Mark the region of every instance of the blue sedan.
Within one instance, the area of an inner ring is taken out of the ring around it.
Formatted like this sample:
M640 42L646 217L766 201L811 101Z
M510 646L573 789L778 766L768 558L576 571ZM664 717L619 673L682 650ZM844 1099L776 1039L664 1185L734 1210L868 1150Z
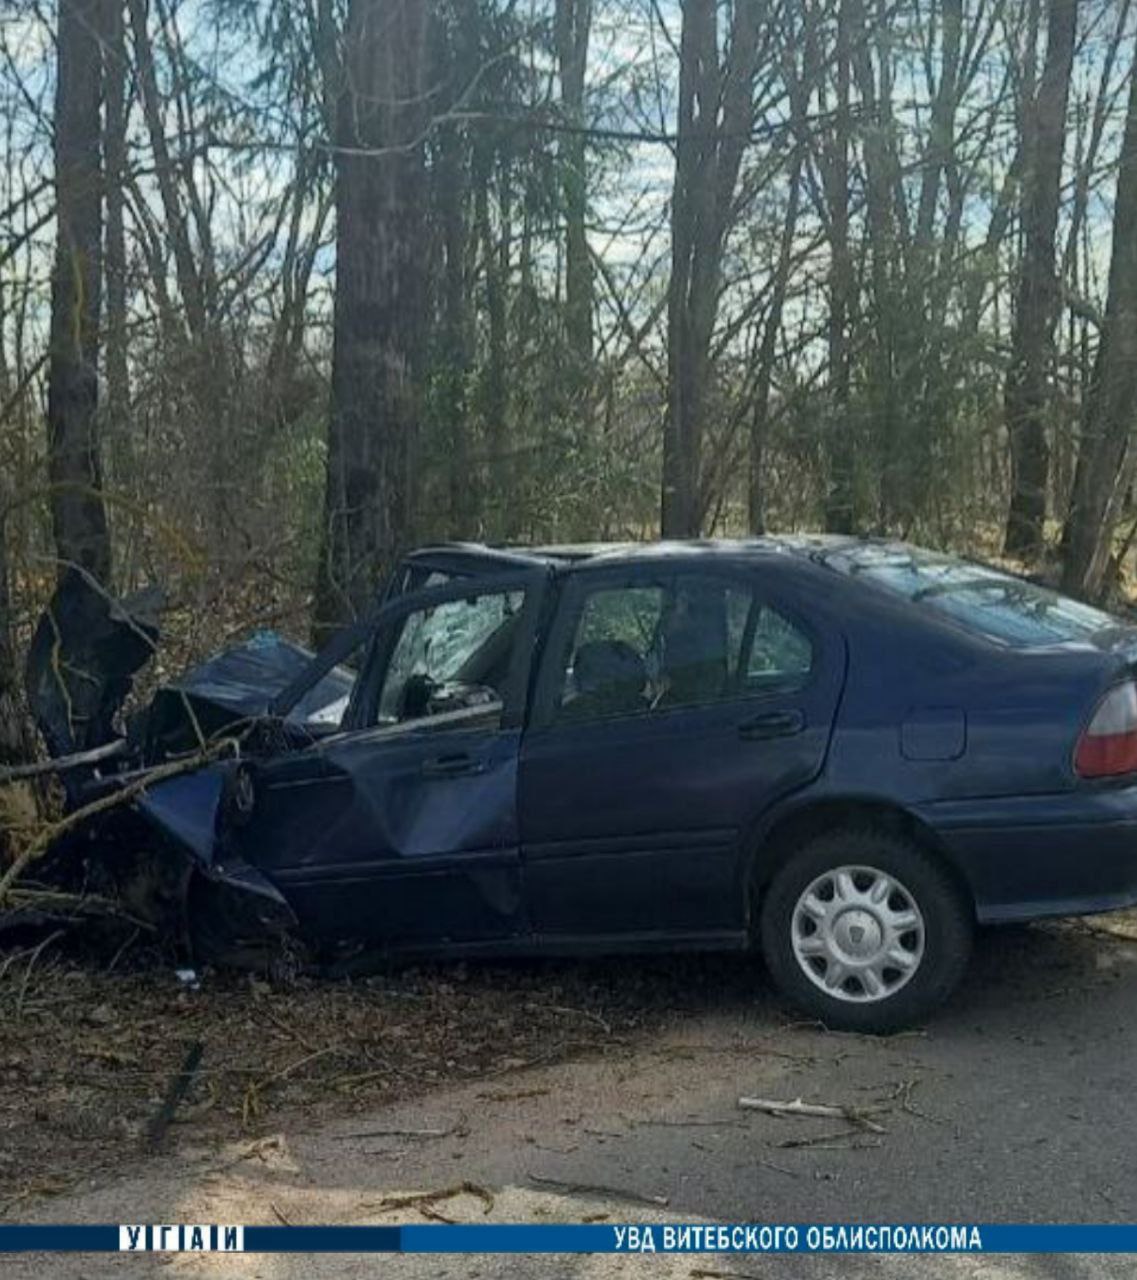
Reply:
M1137 902L1137 634L1109 615L989 567L895 543L841 538L776 537L739 541L496 549L462 543L419 550L402 561L372 618L347 631L272 703L280 723L303 701L307 711L289 746L223 769L214 841L196 849L204 891L237 886L277 905L292 930L320 954L419 957L761 948L773 979L791 1001L832 1027L882 1031L913 1022L949 995L965 971L975 925L1102 911Z

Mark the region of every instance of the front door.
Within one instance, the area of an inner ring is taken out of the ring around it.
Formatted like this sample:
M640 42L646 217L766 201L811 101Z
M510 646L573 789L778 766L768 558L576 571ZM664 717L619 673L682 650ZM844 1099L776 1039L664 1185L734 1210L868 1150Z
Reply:
M334 944L356 943L397 950L426 945L462 946L526 935L527 924L521 898L516 793L521 721L536 619L544 589L545 575L529 571L496 575L403 595L379 613L344 721L348 728L300 751L278 756L255 771L252 815L234 834L237 851L266 874L290 901L306 934Z
M747 835L766 806L815 777L823 764L844 673L844 642L804 620L765 589L760 574L638 565L610 570L582 570L571 576L543 659L533 719L522 746L519 807L526 893L534 932L548 944L586 937L629 945L668 941L721 941L741 935L745 922L742 868Z

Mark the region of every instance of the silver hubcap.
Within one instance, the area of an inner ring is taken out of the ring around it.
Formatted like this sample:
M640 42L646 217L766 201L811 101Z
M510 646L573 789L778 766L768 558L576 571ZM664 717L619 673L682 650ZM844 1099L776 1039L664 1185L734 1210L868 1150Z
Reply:
M911 893L895 878L875 868L864 866L842 866L818 876L799 896L792 915L792 947L797 962L810 981L834 998L863 1004L891 997L911 980L923 959L925 944L924 919Z

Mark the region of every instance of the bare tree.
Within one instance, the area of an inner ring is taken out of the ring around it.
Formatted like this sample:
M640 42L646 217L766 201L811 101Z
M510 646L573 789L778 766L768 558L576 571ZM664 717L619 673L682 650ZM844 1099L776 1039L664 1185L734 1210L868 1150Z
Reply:
M586 231L588 192L584 106L584 91L592 12L592 0L555 0L555 39L566 131L561 137L560 152L566 235L565 246L565 328L574 365L573 377L581 387L586 382L592 361L593 339L593 291L592 268Z
M701 529L701 439L708 374L708 355L718 307L724 245L731 218L740 163L753 123L753 85L758 56L761 0L734 0L726 48L720 51L716 0L684 0L679 53L679 87L676 155L671 212L671 273L668 295L668 390L663 442L661 529L664 536L697 536Z
M1005 535L1006 553L1035 558L1042 550L1049 472L1049 452L1046 434L1049 378L1053 361L1053 341L1059 301L1055 240L1058 216L1066 118L1075 40L1078 0L1048 0L1046 62L1036 91L1031 90L1023 107L1023 151L1026 159L1021 210L1024 246L1018 284L1011 354L1005 389L1005 413L1012 457L1012 493Z
M1137 464L1133 436L1137 413L1137 76L1132 76L1115 203L1108 294L1099 345L1085 410L1084 435L1072 505L1066 529L1063 583L1067 589L1099 596L1106 583L1117 522L1126 493L1132 485Z
M97 423L99 330L101 291L102 183L100 121L102 0L60 0L57 41L57 76L54 125L55 175L57 228L51 302L51 341L48 380L48 454L53 532L60 561L79 564L103 581L110 576L111 548L103 500Z
M425 177L423 143L427 112L426 75L427 0L351 0L344 37L344 56L336 119L337 279L323 542L318 574L315 624L318 632L364 605L373 595L381 574L408 539L412 510L412 451L418 420L414 371L420 331L425 233L421 202Z

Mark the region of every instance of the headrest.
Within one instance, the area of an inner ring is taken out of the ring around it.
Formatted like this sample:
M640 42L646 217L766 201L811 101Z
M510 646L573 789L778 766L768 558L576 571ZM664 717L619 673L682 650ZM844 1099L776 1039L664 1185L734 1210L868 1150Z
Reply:
M647 683L647 671L643 660L630 645L617 639L586 642L577 649L573 665L576 690L583 695L602 693L618 687L639 693Z

